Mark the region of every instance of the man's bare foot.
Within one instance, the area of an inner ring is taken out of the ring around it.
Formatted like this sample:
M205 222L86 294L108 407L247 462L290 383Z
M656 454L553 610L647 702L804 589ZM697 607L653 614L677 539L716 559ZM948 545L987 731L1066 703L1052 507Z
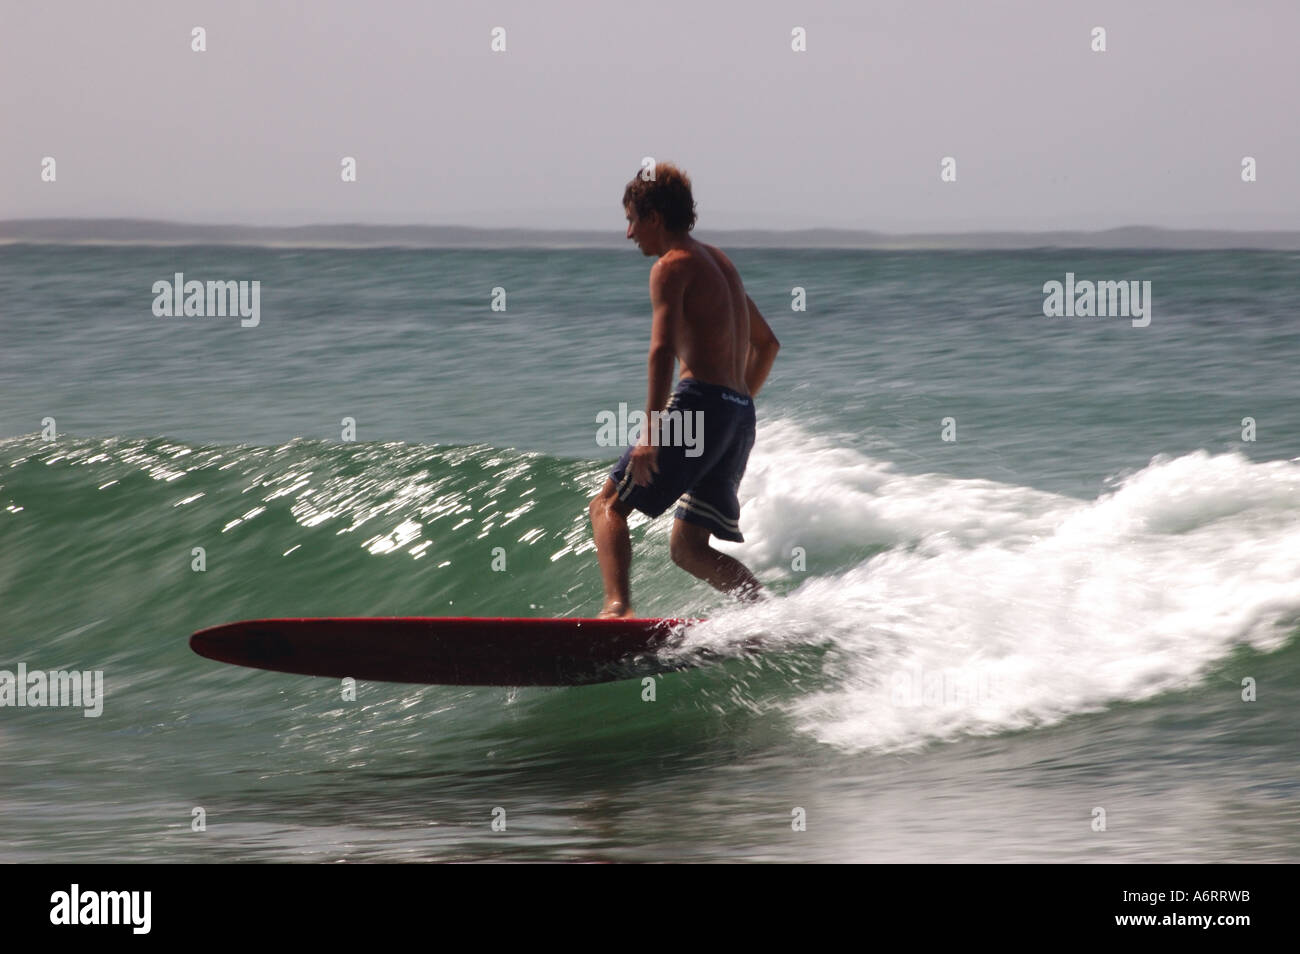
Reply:
M632 608L619 601L615 601L606 604L598 614L596 618L632 618L634 614Z

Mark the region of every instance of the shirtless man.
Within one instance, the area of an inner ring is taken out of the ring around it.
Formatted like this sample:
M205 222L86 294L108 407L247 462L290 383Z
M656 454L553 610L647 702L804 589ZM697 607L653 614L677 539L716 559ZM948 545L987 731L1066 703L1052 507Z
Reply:
M761 598L761 585L742 563L708 545L710 534L740 543L738 488L754 439L754 398L767 377L780 344L748 295L733 263L718 249L690 237L696 216L689 178L670 163L658 163L653 179L633 178L622 198L628 221L627 238L635 241L644 255L659 258L650 270L649 285L653 314L648 364L647 424L637 444L627 449L589 508L605 592L601 617L632 617L629 581L631 550L626 518L633 508L655 518L678 501L670 546L671 558L679 567L746 602ZM703 442L691 454L680 440L657 447L651 436L652 412L679 410L704 421ZM674 363L680 361L679 384L670 396Z

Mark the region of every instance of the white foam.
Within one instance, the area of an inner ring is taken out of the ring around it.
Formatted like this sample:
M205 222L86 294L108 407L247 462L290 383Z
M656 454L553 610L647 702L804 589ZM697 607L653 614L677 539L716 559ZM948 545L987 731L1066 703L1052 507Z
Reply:
M789 571L791 546L806 547L811 564L819 551L885 544L889 549L842 572L809 579L784 599L722 612L692 631L692 641L726 648L753 636L828 643L828 687L789 704L796 726L821 741L850 749L896 750L966 734L987 734L1052 722L1123 700L1139 700L1194 683L1238 643L1269 651L1282 645L1300 618L1300 460L1253 463L1239 455L1198 452L1175 459L1156 459L1094 501L1082 501L1013 485L932 475L908 476L882 462L811 437L787 421L765 427L743 485L742 520L747 542L727 548L763 575Z

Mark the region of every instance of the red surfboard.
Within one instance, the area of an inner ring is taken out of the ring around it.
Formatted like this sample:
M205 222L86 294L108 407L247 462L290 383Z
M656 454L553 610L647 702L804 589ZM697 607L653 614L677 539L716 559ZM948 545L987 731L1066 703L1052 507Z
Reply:
M287 673L367 680L454 685L539 686L577 685L630 678L686 667L685 663L666 667L654 658L657 650L678 641L686 626L699 620L672 619L374 617L270 619L243 621L203 629L193 634L189 644L196 654L222 662Z

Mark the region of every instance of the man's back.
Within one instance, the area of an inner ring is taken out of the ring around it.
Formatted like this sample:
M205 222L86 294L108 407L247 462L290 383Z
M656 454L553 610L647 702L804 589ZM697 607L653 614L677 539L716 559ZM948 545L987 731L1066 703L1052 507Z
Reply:
M680 363L679 376L720 385L748 395L745 376L750 340L750 321L745 290L738 271L726 255L718 248L693 240L689 248L675 249L661 257L655 268L671 270L673 286L680 284L682 303L679 325L672 329L673 344Z

